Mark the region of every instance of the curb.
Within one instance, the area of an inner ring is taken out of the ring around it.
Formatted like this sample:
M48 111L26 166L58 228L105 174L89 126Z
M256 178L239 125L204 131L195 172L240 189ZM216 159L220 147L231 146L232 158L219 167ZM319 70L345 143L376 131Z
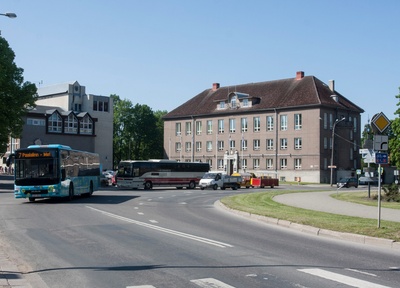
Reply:
M237 210L229 208L223 204L218 200L213 204L218 208L225 210L237 215L254 220L268 224L272 224L280 226L286 228L288 228L314 235L319 236L341 240L367 245L380 246L380 247L389 248L400 252L400 243L393 240L373 237L343 232L339 232L310 226L296 223L285 220L268 217Z

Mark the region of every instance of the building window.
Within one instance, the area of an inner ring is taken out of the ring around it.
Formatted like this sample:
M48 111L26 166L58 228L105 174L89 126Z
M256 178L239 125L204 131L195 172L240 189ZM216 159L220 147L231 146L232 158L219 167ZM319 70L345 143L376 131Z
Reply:
M103 102L101 101L99 101L98 106L98 111L103 111Z
M243 133L248 131L248 125L247 118L241 118L241 132Z
M62 133L62 120L61 116L57 113L55 111L48 119L48 132L58 133Z
M86 114L80 122L80 134L85 134L89 135L93 134L93 122L91 118L87 115Z
M225 109L225 103L226 102L222 101L220 103L220 109Z
M222 134L223 132L224 134L224 121L223 119L219 119L218 122L218 133Z
M234 150L235 148L235 140L229 140L229 146L231 150Z
M357 118L354 117L353 127L354 129L353 128L354 132L357 132Z
M229 121L229 132L231 133L235 133L236 129L236 122L234 118L230 118Z
M294 129L297 130L301 130L302 128L302 114L295 114L294 117L295 121L295 125Z
M196 135L201 135L202 129L202 122L200 121L196 121Z
M186 152L190 152L191 150L191 142L185 142L185 150Z
M246 169L247 167L247 159L242 159L242 169Z
M192 125L191 125L192 123L191 122L187 122L185 123L186 131L186 135L191 135L192 133Z
M224 141L219 141L217 142L218 148L219 151L223 151L224 149Z
M212 134L213 129L212 120L207 120L207 134Z
M247 140L243 139L242 140L242 148L241 146L242 150L243 151L247 150L247 146L248 148L247 144Z
M175 148L176 152L180 152L181 150L181 145L182 147L181 142L176 142L175 144L176 150Z
M349 159L352 160L353 160L353 149L350 148L349 151L350 152L349 155Z
M256 158L254 159L253 160L253 169L258 169L260 166L260 159Z
M209 164L210 170L212 167L212 159L207 159L207 161L205 161Z
M98 108L98 104L96 100L94 100L93 103L93 111L97 111L98 110L97 106Z
M223 164L224 166L224 160L222 159L218 159L218 169L222 169L224 168Z
M242 103L243 107L248 107L249 106L249 102L248 99L243 99Z
M323 146L324 144L324 149L327 149L328 147L328 141L327 137L324 137L324 142Z
M201 152L202 148L202 142L200 141L196 141L196 150L197 152Z
M254 126L253 131L255 132L259 132L260 130L261 123L260 122L260 117L255 117L253 118Z
M175 126L176 136L181 136L181 123L176 123Z
M43 119L38 119L28 118L27 121L27 125L38 126L45 126L46 124L45 125L45 120Z
M237 96L233 96L231 99L230 105L231 103L231 108L236 108L237 106Z
M302 138L295 138L294 141L295 147L293 148L297 150L302 149Z
M281 158L280 161L280 168L283 169L287 169L287 159L285 158Z
M253 142L253 150L260 150L260 140L258 139L254 139Z
M267 131L273 131L274 129L274 120L273 116L267 116L267 120L266 118L267 124Z
M301 165L302 163L301 158L295 158L294 161L294 169L298 170L301 169Z
M213 151L212 150L212 141L208 141L206 142L206 146L207 152Z
M273 169L273 159L271 158L267 158L266 161L266 168L270 170Z
M286 131L288 128L288 116L286 115L281 115L280 118L280 130L282 131Z
M74 114L72 113L70 113L66 119L65 117L64 124L64 132L66 133L73 134L77 134L78 132L78 120Z
M329 127L331 131L333 127L333 115L331 114L329 114Z
M281 138L280 141L280 149L283 150L287 149L288 145L287 138Z
M274 143L273 139L266 139L266 149L269 150L274 150Z

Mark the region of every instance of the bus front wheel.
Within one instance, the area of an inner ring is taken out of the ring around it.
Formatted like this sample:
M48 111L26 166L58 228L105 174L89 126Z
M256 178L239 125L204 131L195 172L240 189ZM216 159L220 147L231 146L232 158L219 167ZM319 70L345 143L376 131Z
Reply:
M144 189L147 190L153 189L152 188L152 183L149 181L147 181L144 185Z

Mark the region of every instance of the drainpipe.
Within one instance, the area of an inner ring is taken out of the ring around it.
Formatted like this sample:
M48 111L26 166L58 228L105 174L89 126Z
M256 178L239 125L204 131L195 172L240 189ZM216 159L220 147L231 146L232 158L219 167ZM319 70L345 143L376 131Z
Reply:
M276 177L278 177L278 117L277 119L278 114L276 108L274 108L275 114L275 167Z

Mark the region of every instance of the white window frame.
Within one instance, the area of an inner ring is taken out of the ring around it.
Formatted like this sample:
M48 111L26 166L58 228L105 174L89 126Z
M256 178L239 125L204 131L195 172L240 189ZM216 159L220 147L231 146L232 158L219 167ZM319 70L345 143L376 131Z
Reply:
M58 113L54 112L48 119L48 132L57 133L62 133L62 119L60 115Z
M285 131L288 130L288 115L280 115L280 129L281 131Z
M229 132L231 133L235 133L236 131L236 119L234 118L230 118L229 121Z
M213 121L211 120L207 120L207 134L212 134L213 130Z
M207 141L206 144L206 148L207 152L211 152L212 150L213 144L212 146L212 141Z
M274 139L266 139L266 150L274 150Z
M192 133L192 122L186 122L185 125L185 129L186 135L191 135Z
M248 131L248 122L246 117L242 117L244 118L241 118L241 132L243 133Z
M261 127L261 123L260 118L258 115L257 117L253 117L253 131L256 132L260 132Z
M271 158L267 158L266 161L266 167L269 171L270 170L274 168L273 163L273 159Z
M196 135L201 135L202 131L202 121L196 121Z
M185 142L185 151L187 152L191 152L192 148L191 142Z
M287 158L281 158L280 161L280 169L287 169Z
M295 150L299 150L302 149L302 138L300 137L298 138L294 138L294 148Z
M260 150L260 139L254 139L253 142L253 150L258 151Z
M302 128L302 114L295 114L294 117L295 121L294 125L295 123L294 129L297 130L301 130Z
M176 125L175 126L176 136L181 136L182 134L181 127L181 123L179 122L174 124Z
M267 131L273 131L274 129L274 117L272 116L268 116L266 117L267 125Z
M218 132L219 134L223 134L224 132L224 119L219 119L218 122Z
M253 161L253 169L259 169L260 167L260 159L258 158L254 158Z
M296 170L300 170L302 166L302 159L300 158L295 158L294 161L294 169Z
M287 138L280 138L280 149L283 150L287 150L288 148L288 142Z
M247 144L247 140L246 139L242 139L241 142L242 144L241 145L242 151L246 151L248 148Z
M196 141L196 152L201 152L202 148L202 142L200 141Z

